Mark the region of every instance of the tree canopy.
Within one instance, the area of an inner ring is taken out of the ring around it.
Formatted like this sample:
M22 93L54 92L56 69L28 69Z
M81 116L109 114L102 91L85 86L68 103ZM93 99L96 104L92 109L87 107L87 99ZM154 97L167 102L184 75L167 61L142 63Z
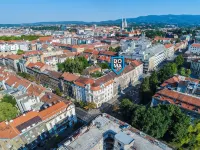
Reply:
M184 59L182 55L178 55L175 60L176 65L179 66L183 65L184 61Z
M98 78L104 75L102 74L104 73L97 71L96 72L89 74L94 78Z
M116 52L120 52L121 48L119 45L118 47L114 48L113 47L109 47L109 51Z
M172 141L177 142L184 138L187 134L188 133L184 130L189 127L190 123L190 118L183 113L181 112L180 108L174 105L160 105L157 107L153 107L147 108L144 106L134 104L130 101L127 99L123 99L120 105L120 110L123 116L123 118L133 126L152 136L156 138L162 138L168 141Z
M89 64L86 58L84 57L76 57L75 59L71 59L69 58L64 62L63 63L59 63L57 64L58 68L58 70L63 72L78 73L82 73L82 72L85 68L89 66Z
M29 41L36 40L40 37L39 36L33 35L23 35L21 36L0 36L0 40L8 41L13 40L28 40Z
M12 104L12 106L15 106L16 104L16 100L13 96L9 95L4 95L2 99L1 98L1 102L4 102Z
M55 90L55 94L59 96L62 96L63 93L61 92L59 88L56 88Z
M161 31L157 30L146 30L145 33L148 38L155 38L157 36L161 36L161 37L165 36L165 33Z
M17 52L17 55L21 55L25 53L24 51L19 49Z
M1 102L0 103L0 122L7 120L10 120L16 117L18 113L18 112L17 108L12 105L11 103Z
M109 64L105 62L103 63L98 63L99 66L103 69L109 69Z
M16 74L28 80L34 82L32 81L36 81L36 78L34 76L24 72L19 72Z

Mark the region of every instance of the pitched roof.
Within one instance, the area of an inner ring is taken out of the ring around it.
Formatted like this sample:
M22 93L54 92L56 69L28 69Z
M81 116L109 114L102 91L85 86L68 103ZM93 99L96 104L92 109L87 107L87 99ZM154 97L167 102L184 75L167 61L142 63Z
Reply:
M49 41L53 38L50 36L47 36L43 37L39 37L39 41L46 42L44 41Z
M48 70L46 70L46 72L48 75L57 79L61 77L62 73L54 71Z
M27 90L28 94L33 94L31 95L39 96L44 92L46 91L46 88L40 85L39 85L32 83L28 88Z
M54 103L58 103L60 101L64 101L64 99L62 97L58 96L57 95L52 93L53 92L46 92L44 96L42 96L41 101L45 102L46 103L50 103L48 104L52 103L50 104Z
M100 51L99 54L100 55L112 56L116 56L117 54L117 52L107 51Z
M163 96L167 98L169 98L173 100L175 99L176 100L180 100L180 101L190 105L196 106L200 107L200 98L195 97L191 96L185 94L170 90L166 89L162 89L164 90L159 91L155 94L158 94L154 96L158 96L157 95ZM165 99L166 98L162 99L165 100Z
M26 66L30 68L35 68L40 69L45 66L45 64L41 62L38 62L34 63L30 63Z
M21 55L27 57L29 56L36 55L42 55L44 53L42 51L38 51L34 50L36 51L26 51L25 54Z
M65 102L60 102L56 104L40 112L39 113L39 117L43 120L45 120L58 113L62 110L68 107L71 103L72 102L63 103Z
M79 76L71 73L65 72L62 74L63 79L70 82L77 80L79 77Z
M195 43L191 45L193 46L191 47L195 47L200 48L200 44L199 43Z
M78 78L74 83L79 86L84 87L85 87L85 85L94 83L94 79L85 77L83 77L82 76Z
M167 48L167 49L174 46L173 44L165 44L165 48Z
M5 121L0 123L0 139L11 139L15 137L21 133L23 128L26 128L34 123L40 122L43 120L45 120L60 112L60 111L65 109L72 103L70 102L65 103L63 102L59 102L54 105L47 108L39 112L33 111L31 111L14 119L11 121L6 123Z
M11 59L14 60L18 60L22 58L22 55L18 55L13 54L5 56L5 58Z

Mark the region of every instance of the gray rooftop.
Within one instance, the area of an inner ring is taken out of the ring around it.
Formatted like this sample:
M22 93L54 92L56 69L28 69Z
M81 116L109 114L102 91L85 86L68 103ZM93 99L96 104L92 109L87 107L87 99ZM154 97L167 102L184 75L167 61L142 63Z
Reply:
M172 150L168 146L160 142L149 136L147 136L143 133L142 135L140 132L138 134L138 130L131 127L132 128L126 129L121 130L120 126L122 122L113 117L106 114L103 114L94 119L92 123L85 132L80 132L78 136L76 134L76 136L75 140L71 141L66 141L63 145L58 148L58 150L87 150L94 149L94 148L103 138L106 132L111 132L115 133L115 137L120 141L126 144L127 144L131 143L135 149L140 150ZM102 150L103 150L103 144L102 146ZM131 142L134 141L134 143Z
M119 132L121 133L117 133L115 136L116 139L126 145L130 144L134 139L130 136L124 133L125 132Z

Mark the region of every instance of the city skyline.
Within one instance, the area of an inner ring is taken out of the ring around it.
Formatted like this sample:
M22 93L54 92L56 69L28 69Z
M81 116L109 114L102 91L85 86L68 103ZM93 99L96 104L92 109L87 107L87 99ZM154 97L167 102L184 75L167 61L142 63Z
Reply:
M176 14L174 15L183 14L188 14L195 15L200 14L200 11L198 11L198 6L200 5L200 1L194 0L192 4L188 1L184 1L176 0L178 1L169 0L165 2L161 2L157 0L148 1L146 0L142 0L138 2L129 0L124 1L120 0L116 1L112 0L108 1L97 1L87 0L83 1L79 0L73 1L72 0L66 1L62 0L56 1L51 1L43 0L41 1L37 0L33 1L21 0L17 1L11 0L10 1L2 0L1 3L2 8L0 11L1 14L3 14L0 21L0 24L9 24L32 23L37 22L60 21L84 21L88 22L97 21L114 20L122 18L135 18L139 16L153 15L157 15Z

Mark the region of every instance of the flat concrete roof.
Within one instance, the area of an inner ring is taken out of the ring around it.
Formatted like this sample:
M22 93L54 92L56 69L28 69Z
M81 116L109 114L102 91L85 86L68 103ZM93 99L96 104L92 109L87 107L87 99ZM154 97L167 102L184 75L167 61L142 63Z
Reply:
M120 126L123 122L120 121L113 117L106 114L104 114L97 117L97 118L92 121L92 125L89 126L87 131L80 134L75 140L68 143L69 141L58 149L61 150L89 150L95 147L99 142L99 141L103 139L103 135L107 132L111 131L116 134L115 135L117 139L127 144L131 143L134 139L133 147L137 149L138 150L173 150L166 145L154 139L149 136L146 136L143 132L143 134L138 133L137 129L131 127L127 129L121 129ZM102 150L103 150L103 144L102 146Z
M125 132L119 132L121 133L117 133L115 136L116 139L126 145L129 145L134 139L130 136L124 133Z

